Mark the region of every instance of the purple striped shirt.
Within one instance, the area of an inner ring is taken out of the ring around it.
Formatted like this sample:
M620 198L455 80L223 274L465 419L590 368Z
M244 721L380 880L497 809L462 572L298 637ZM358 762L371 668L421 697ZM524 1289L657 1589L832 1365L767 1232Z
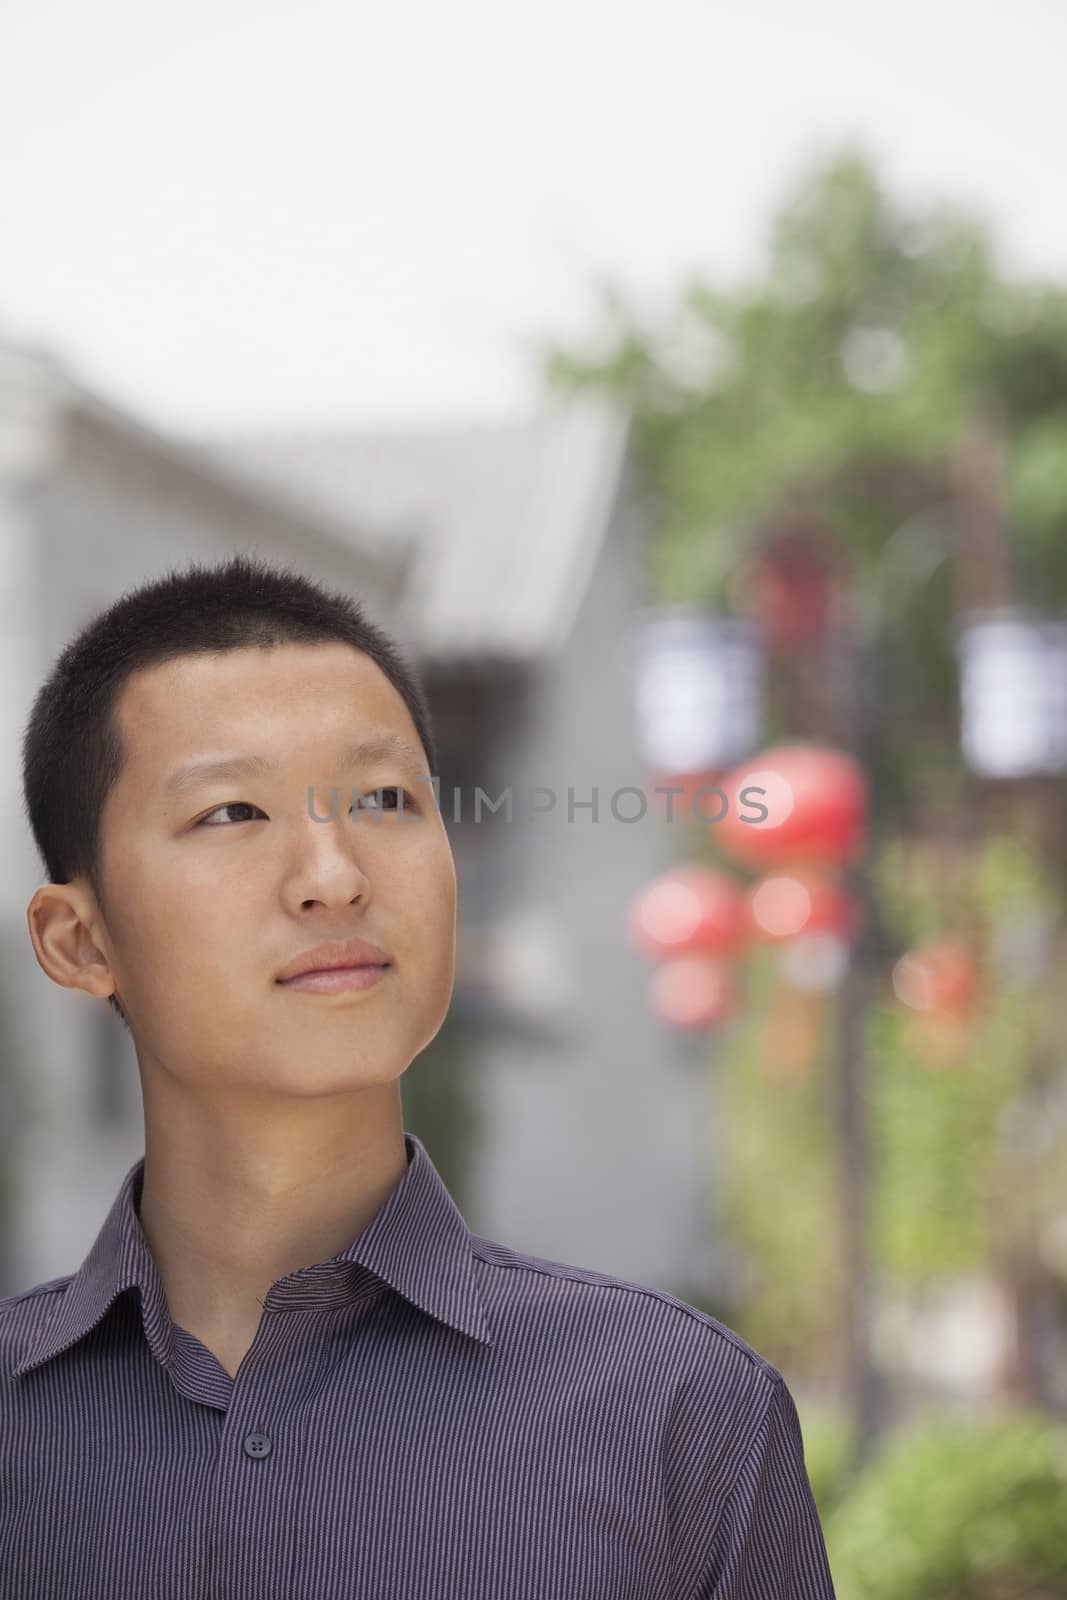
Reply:
M80 1270L0 1302L0 1595L10 1600L482 1600L832 1600L833 1589L793 1400L780 1373L726 1326L669 1294L590 1270L526 1255L470 1232L419 1137L405 1132L408 1168L359 1239L330 1260L292 1272L270 1286L256 1335L233 1379L200 1341L174 1323L138 1217L145 1158L133 1166Z

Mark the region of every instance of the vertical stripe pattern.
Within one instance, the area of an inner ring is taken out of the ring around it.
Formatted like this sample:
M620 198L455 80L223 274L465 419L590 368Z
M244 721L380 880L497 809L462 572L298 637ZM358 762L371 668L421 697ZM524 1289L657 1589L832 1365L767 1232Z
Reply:
M362 1235L337 1256L274 1282L253 1341L233 1379L204 1345L173 1321L138 1218L145 1158L131 1168L81 1269L0 1301L0 1597L4 1600L528 1600L833 1600L832 1580L806 1469L796 1407L781 1374L724 1324L661 1290L516 1251L470 1232L418 1136L406 1132L407 1172Z

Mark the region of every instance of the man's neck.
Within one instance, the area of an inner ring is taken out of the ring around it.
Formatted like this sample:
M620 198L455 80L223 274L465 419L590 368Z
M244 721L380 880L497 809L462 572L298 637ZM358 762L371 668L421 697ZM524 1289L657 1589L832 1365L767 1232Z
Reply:
M146 1118L146 1154L138 1219L163 1286L172 1320L208 1346L231 1376L254 1338L269 1288L285 1275L336 1256L364 1231L406 1174L407 1158L398 1087L391 1083L390 1093L365 1091L353 1098L363 1116L348 1123L333 1110L328 1127L320 1114L312 1122L290 1113L283 1140L257 1139L244 1123L235 1128L216 1118L211 1131L179 1120L163 1124Z

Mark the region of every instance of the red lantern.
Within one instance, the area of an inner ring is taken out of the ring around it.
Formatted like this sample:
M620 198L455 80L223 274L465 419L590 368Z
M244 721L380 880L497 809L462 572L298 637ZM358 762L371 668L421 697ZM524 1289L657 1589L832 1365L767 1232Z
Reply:
M697 951L731 954L744 938L743 893L733 879L724 873L700 868L690 868L667 872L652 882L632 901L627 920L630 937L641 953L656 959Z
M761 623L766 646L778 655L823 638L829 625L832 587L845 568L827 528L819 520L804 513L776 514L773 525L766 530L759 551L747 566L742 567L739 598L745 609Z
M830 933L849 940L854 934L860 921L855 901L827 875L821 875L806 867L790 867L777 874L766 876L750 888L745 898L747 922L753 938L762 941L780 941L817 933Z
M970 1014L978 992L978 973L971 954L961 942L945 938L900 957L893 970L893 987L899 999L911 1009L920 1012L937 1012L949 1017L963 1018Z
M658 1017L673 1028L694 1030L710 1028L725 1020L733 1008L733 985L729 971L714 957L701 951L672 957L661 964L653 974L649 987L651 1007Z
M720 782L729 802L724 818L715 824L715 836L724 851L738 859L759 866L789 862L845 863L857 857L865 836L867 813L867 784L861 768L850 756L834 749L813 744L774 746L731 770Z
M978 973L972 954L961 942L946 938L931 943L900 958L893 969L892 980L898 999L908 1008L907 1033L909 1047L921 1065L933 1069L951 1068L965 1063L969 1043L971 1018L979 987Z
M760 564L752 576L749 592L749 603L765 629L765 638L774 651L786 651L822 636L826 629L829 612L828 583L822 574L803 571L790 571L767 561Z

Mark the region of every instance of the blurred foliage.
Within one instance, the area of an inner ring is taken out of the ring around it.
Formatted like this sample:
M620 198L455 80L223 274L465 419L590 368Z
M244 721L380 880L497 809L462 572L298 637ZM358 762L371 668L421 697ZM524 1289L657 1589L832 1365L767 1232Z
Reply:
M543 355L547 376L558 385L604 389L620 398L634 417L635 442L654 503L658 537L651 553L653 591L660 601L727 599L730 562L752 524L771 515L802 488L813 488L843 547L869 572L901 517L931 501L925 467L938 467L976 403L991 403L1004 419L1008 434L1008 510L1014 533L1020 592L1035 600L1067 603L1067 543L1059 536L1067 521L1067 290L1057 285L1015 280L1000 269L986 223L945 202L921 208L890 197L865 152L850 145L797 178L770 224L765 270L755 281L724 289L694 277L659 317L641 313L620 286L608 280L599 285L606 330L593 351L550 344Z
M905 1007L890 996L870 1014L866 1068L876 1175L872 1196L872 1246L877 1265L911 1282L990 1265L990 1247L998 1244L1004 1253L1053 1222L1061 1214L1067 1187L1067 1120L1061 1115L1040 1118L1042 1138L1021 1144L1013 1115L1028 1092L1033 1063L1048 1062L1055 1078L1065 1015L1056 939L1062 940L1061 904L1032 847L1013 835L994 835L949 848L896 839L881 846L871 866L883 913L902 946L913 948L948 934L969 946L978 969L980 989L960 1059L941 1071L914 1057Z
M1024 1600L1066 1600L1067 1585L1067 1432L1060 1424L1030 1412L981 1422L937 1414L897 1426L882 1442L874 1457L853 1476L849 1426L835 1411L801 1410L805 1462L825 1539L838 1600Z
M905 1428L890 1438L822 1520L838 1600L1022 1600L1061 1600L1067 1593L1067 1431L1046 1419L1026 1414L985 1423L932 1419Z
M1011 1117L1023 1078L1062 1035L1062 1009L1052 981L1033 985L1034 959L1003 963L998 948L1017 926L1056 922L1060 906L1035 859L1007 838L967 844L947 870L944 839L967 839L968 782L959 749L950 548L952 529L950 451L977 412L992 412L1003 425L1012 582L1018 598L1061 609L1067 600L1067 289L1014 277L1001 266L986 223L945 201L919 207L891 195L863 149L848 145L798 175L771 220L762 268L730 288L694 276L658 314L640 310L616 283L601 283L604 336L584 349L550 346L544 365L554 383L612 394L629 414L653 531L648 550L652 599L734 610L739 560L784 517L815 515L853 573L870 629L868 711L878 730L865 753L875 824L872 869L881 910L897 953L941 935L959 938L981 964L981 996L967 1033L966 1060L942 1071L916 1051L914 1021L893 994L889 953L881 950L880 991L867 1015L864 1087L872 1130L872 1248L876 1269L910 1283L979 1265L992 1221L1005 1238L1046 1209L1064 1177L1064 1149L1048 1150L1040 1202L1031 1182L1014 1186ZM763 1019L776 994L774 953L758 951L746 962L747 1001L715 1050L722 1126L719 1220L746 1262L733 1315L742 1332L791 1369L831 1356L837 1265L828 1025L823 1025L810 1071L783 1075L768 1061ZM933 857L917 839L938 836ZM772 738L801 730L773 727Z
M542 353L546 377L562 389L596 389L616 399L633 420L633 446L650 526L647 583L651 599L735 610L740 569L760 536L789 518L817 517L841 559L855 573L867 616L878 624L872 699L880 714L880 736L870 753L872 788L878 818L906 828L922 808L956 809L961 786L952 573L947 555L954 527L948 455L967 422L982 410L998 418L1003 431L1005 509L1010 528L1011 583L1017 598L1056 609L1067 606L1067 300L1060 285L1018 280L1001 267L986 223L949 203L909 204L890 194L863 149L849 145L795 177L770 224L763 267L749 279L725 288L694 275L659 312L640 309L619 283L599 283L603 332L583 346L549 342Z
M851 1470L854 1454L850 1427L837 1409L811 1408L802 1398L797 1400L799 1420L801 1424L805 1466L821 1522L825 1525L826 1519L843 1498L853 1480Z
M721 1034L712 1069L714 1087L709 1108L715 1127L730 1130L724 1139L708 1129L716 1153L714 1211L716 1232L728 1239L739 1268L734 1274L735 1299L726 1321L778 1366L791 1372L814 1371L821 1376L834 1364L840 1313L833 1289L838 1257L832 1151L832 1122L824 1060L808 1073L774 1077L768 1070L763 1027L775 978L775 952L757 948L745 963L746 996L731 1025Z
M872 1268L886 1285L912 1288L990 1268L995 1249L1002 1255L1061 1216L1067 1187L1067 1117L1039 1117L1040 1140L1021 1143L1012 1118L1029 1065L1044 1056L1054 1065L1065 1018L1055 945L1048 943L1043 962L1027 944L1009 964L1011 928L1057 931L1059 904L1028 845L1012 836L996 835L949 848L893 839L873 850L871 870L895 948L903 952L940 939L961 937L974 953L980 986L955 1059L938 1066L915 1048L914 1015L893 993L891 956L879 972L880 986L866 1015L862 1091L867 1101L870 1138L869 1241ZM745 1002L717 1039L710 1115L730 1135L717 1139L715 1225L739 1254L734 1303L722 1316L778 1365L819 1378L830 1376L838 1359L840 1258L829 1059L833 1005L825 1007L810 1071L779 1071L766 1032L777 983L777 951L757 946L744 961Z
M1067 289L1007 272L985 222L946 201L922 207L891 196L864 150L848 145L796 177L770 223L763 266L746 281L725 287L694 276L659 312L643 311L617 282L600 283L604 331L584 346L549 346L544 370L558 387L603 391L628 413L651 534L647 550L649 599L737 611L746 561L769 532L819 523L849 573L865 625L857 694L870 737L862 751L872 798L871 884L879 922L871 948L876 988L863 1020L861 1088L870 1140L870 1269L884 1291L993 1271L1062 1225L1067 1179L1067 1097L1062 1066L1067 948L1063 892L1045 856L1009 828L987 834L959 748L951 454L973 418L991 415L1002 433L1010 589L1018 600L1062 613L1067 595ZM1062 1426L1026 1415L987 1424L940 1419L896 1428L857 1472L847 1421L830 1413L804 1419L805 1456L841 1600L1067 1600L1067 1444ZM709 1145L715 1152L714 1222L734 1300L714 1312L788 1373L831 1385L841 1363L843 1285L832 1068L836 1004L831 998L815 1026L808 1066L784 1065L770 1021L783 996L775 950L762 947L745 956L742 1001L712 1050ZM958 1048L939 1059L893 985L898 957L943 939L964 947L978 970L977 994L954 1021ZM720 868L708 830L678 845ZM770 741L805 734L779 721L775 694L768 696ZM770 672L791 674L797 663L787 654Z
M909 1056L906 1030L911 1019L888 1005L874 1009L869 1019L867 1081L875 1174L870 1196L871 1259L900 1282L918 1283L984 1266L986 1253L985 1204L996 1166L998 1121L1017 1079L1017 1050L1007 1059L972 1059L941 1071Z

